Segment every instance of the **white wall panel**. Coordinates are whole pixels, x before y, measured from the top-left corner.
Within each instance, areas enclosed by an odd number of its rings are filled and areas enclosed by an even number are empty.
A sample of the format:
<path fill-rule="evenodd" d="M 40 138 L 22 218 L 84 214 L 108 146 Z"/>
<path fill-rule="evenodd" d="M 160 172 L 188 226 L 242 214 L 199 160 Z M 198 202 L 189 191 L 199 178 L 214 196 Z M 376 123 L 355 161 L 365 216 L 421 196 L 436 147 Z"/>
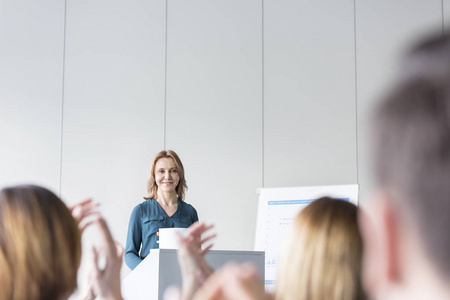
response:
<path fill-rule="evenodd" d="M 77 199 L 90 196 L 103 204 L 101 209 L 110 224 L 115 238 L 124 245 L 130 215 L 134 206 L 143 201 L 142 197 L 146 195 L 146 185 L 149 165 L 153 157 L 163 146 L 164 78 L 165 3 L 161 1 L 78 1 L 68 1 L 67 12 L 66 76 L 64 111 L 62 169 L 62 195 L 67 202 L 73 202 Z M 86 238 L 95 241 L 95 234 Z"/>
<path fill-rule="evenodd" d="M 442 29 L 442 17 L 441 0 L 392 1 L 384 0 L 382 1 L 356 1 L 356 35 L 357 57 L 357 78 L 358 88 L 357 92 L 358 104 L 358 165 L 360 189 L 360 199 L 367 195 L 373 184 L 370 169 L 369 154 L 369 146 L 370 134 L 368 126 L 372 109 L 382 94 L 386 92 L 395 77 L 401 55 L 422 36 L 432 31 Z"/>
<path fill-rule="evenodd" d="M 295 186 L 356 183 L 356 139 L 354 41 L 354 16 L 353 1 L 308 1 L 286 0 L 282 1 L 266 0 L 264 6 L 264 103 L 264 182 L 266 187 Z"/>
<path fill-rule="evenodd" d="M 0 18 L 0 138 L 1 143 L 0 152 L 0 186 L 15 184 L 33 183 L 43 185 L 58 193 L 59 188 L 61 117 L 64 22 L 64 1 L 8 1 L 1 1 Z"/>
<path fill-rule="evenodd" d="M 252 0 L 208 1 L 194 1 L 170 0 L 168 7 L 167 86 L 167 148 L 177 151 L 185 166 L 189 189 L 186 200 L 198 210 L 199 218 L 216 224 L 218 236 L 215 249 L 253 249 L 257 202 L 256 190 L 261 184 L 262 64 L 261 1 Z"/>
<path fill-rule="evenodd" d="M 450 23 L 450 0 L 442 0 L 443 18 L 443 23 L 445 30 L 446 33 L 449 33 Z"/>
<path fill-rule="evenodd" d="M 69 203 L 90 195 L 103 204 L 102 209 L 111 226 L 115 238 L 124 243 L 131 210 L 145 195 L 148 166 L 155 153 L 165 147 L 177 151 L 185 165 L 189 189 L 186 200 L 197 208 L 200 218 L 217 224 L 216 249 L 252 249 L 256 212 L 256 187 L 352 183 L 359 180 L 363 196 L 371 185 L 367 143 L 369 139 L 367 124 L 372 106 L 390 83 L 400 54 L 422 34 L 442 27 L 442 17 L 447 28 L 450 23 L 450 0 L 351 1 L 265 0 L 193 0 L 143 1 L 67 0 L 66 60 L 64 65 L 64 1 L 46 0 L 36 2 L 4 0 L 0 10 L 0 141 L 0 185 L 30 182 L 44 185 L 59 193 L 61 163 L 62 168 L 61 189 L 63 199 Z M 91 242 L 96 238 L 95 232 L 88 232 L 86 239 Z M 165 78 L 167 74 L 167 93 L 165 97 Z M 166 20 L 167 24 L 167 57 L 166 52 Z"/>

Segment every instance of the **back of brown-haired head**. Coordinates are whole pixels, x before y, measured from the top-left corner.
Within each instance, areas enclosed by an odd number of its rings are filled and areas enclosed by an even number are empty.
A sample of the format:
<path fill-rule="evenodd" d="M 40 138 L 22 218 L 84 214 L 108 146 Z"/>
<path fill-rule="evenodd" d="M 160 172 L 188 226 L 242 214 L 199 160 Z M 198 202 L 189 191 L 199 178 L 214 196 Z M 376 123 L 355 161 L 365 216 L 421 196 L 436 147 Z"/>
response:
<path fill-rule="evenodd" d="M 67 299 L 76 287 L 77 271 L 81 256 L 81 239 L 77 224 L 68 209 L 58 197 L 48 190 L 37 186 L 18 186 L 2 189 L 0 193 L 0 300 L 54 300 Z"/>
<path fill-rule="evenodd" d="M 440 36 L 428 40 L 417 46 L 404 58 L 402 80 L 375 112 L 373 122 L 374 139 L 373 144 L 373 166 L 378 186 L 391 194 L 393 200 L 405 217 L 416 225 L 422 243 L 437 270 L 446 276 L 450 277 L 450 236 L 446 232 L 450 226 L 450 219 L 448 215 L 450 210 L 450 36 Z"/>

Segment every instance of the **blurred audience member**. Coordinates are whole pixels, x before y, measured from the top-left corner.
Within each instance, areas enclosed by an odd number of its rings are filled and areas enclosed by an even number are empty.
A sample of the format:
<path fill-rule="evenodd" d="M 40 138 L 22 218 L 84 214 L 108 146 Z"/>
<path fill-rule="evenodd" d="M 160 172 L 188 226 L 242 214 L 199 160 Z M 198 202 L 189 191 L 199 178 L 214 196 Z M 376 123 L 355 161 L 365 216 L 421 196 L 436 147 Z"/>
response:
<path fill-rule="evenodd" d="M 83 201 L 69 208 L 54 194 L 45 188 L 29 185 L 4 188 L 0 193 L 0 300 L 56 300 L 67 299 L 77 287 L 77 272 L 81 258 L 81 231 L 91 224 L 96 224 L 100 230 L 102 241 L 102 250 L 95 249 L 92 264 L 92 289 L 89 293 L 91 300 L 97 296 L 113 300 L 120 299 L 120 269 L 122 262 L 123 248 L 114 243 L 106 223 L 95 210 L 96 205 L 89 200 Z M 101 253 L 107 259 L 104 269 L 99 269 L 97 257 Z M 85 217 L 93 215 L 94 219 L 89 221 Z M 77 219 L 72 216 L 71 211 L 76 215 Z"/>
<path fill-rule="evenodd" d="M 280 254 L 280 264 L 275 295 L 265 294 L 263 285 L 258 276 L 255 268 L 246 264 L 242 265 L 230 264 L 214 273 L 205 261 L 197 243 L 190 242 L 193 238 L 181 238 L 179 261 L 183 274 L 191 274 L 183 276 L 183 288 L 182 299 L 268 299 L 347 300 L 362 300 L 367 299 L 361 287 L 361 263 L 363 246 L 357 223 L 358 208 L 347 201 L 325 197 L 317 200 L 310 204 L 298 214 L 291 227 Z"/>
<path fill-rule="evenodd" d="M 450 208 L 450 36 L 438 36 L 422 43 L 405 56 L 399 82 L 377 109 L 373 118 L 373 168 L 377 185 L 376 191 L 367 203 L 366 212 L 360 219 L 365 245 L 363 276 L 365 286 L 368 293 L 378 299 L 450 299 L 450 289 L 448 282 L 450 275 L 450 235 L 445 233 L 450 226 L 450 219 L 448 215 Z"/>

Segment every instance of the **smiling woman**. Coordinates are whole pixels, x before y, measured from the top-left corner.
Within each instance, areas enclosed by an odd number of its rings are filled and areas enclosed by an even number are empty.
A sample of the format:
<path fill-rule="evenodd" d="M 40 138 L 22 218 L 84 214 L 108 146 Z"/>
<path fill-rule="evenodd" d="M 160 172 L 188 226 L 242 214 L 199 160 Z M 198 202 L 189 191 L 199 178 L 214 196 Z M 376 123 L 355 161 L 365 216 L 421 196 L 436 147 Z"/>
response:
<path fill-rule="evenodd" d="M 148 196 L 144 197 L 145 201 L 135 207 L 131 215 L 128 230 L 125 252 L 125 261 L 128 267 L 133 270 L 149 253 L 151 249 L 159 248 L 158 239 L 158 233 L 160 228 L 172 228 L 176 227 L 187 228 L 199 219 L 194 207 L 184 202 L 185 193 L 187 186 L 184 174 L 184 168 L 177 154 L 171 150 L 163 150 L 156 155 L 153 160 L 150 171 L 148 185 Z"/>

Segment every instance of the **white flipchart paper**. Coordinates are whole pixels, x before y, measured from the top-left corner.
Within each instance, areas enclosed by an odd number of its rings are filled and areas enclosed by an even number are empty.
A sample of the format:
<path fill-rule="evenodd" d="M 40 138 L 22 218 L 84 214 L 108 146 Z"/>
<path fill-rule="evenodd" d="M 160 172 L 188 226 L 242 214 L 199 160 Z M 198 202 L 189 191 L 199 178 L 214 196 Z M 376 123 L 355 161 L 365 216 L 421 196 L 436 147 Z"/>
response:
<path fill-rule="evenodd" d="M 278 258 L 281 244 L 287 232 L 289 226 L 298 213 L 306 206 L 313 201 L 321 197 L 327 196 L 346 200 L 358 206 L 358 185 L 354 184 L 352 185 L 342 185 L 320 186 L 280 188 L 266 188 L 258 189 L 259 198 L 255 241 L 255 251 L 265 251 L 265 282 L 266 290 L 273 291 L 275 286 L 278 263 Z"/>

